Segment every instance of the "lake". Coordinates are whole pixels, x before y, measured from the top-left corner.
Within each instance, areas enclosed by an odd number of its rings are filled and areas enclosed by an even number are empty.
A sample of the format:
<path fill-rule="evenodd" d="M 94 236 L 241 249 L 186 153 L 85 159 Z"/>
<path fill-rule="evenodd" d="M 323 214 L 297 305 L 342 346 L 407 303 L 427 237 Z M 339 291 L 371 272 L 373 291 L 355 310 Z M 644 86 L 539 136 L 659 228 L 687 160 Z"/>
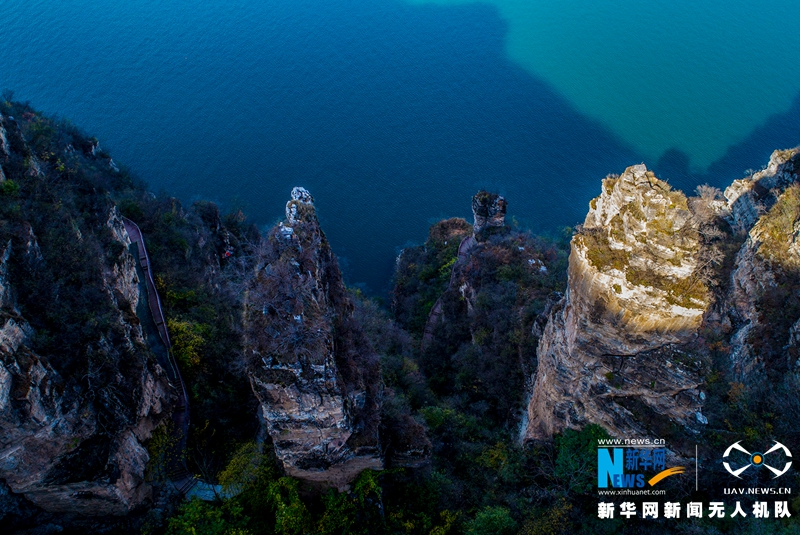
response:
<path fill-rule="evenodd" d="M 509 216 L 540 233 L 581 221 L 604 176 L 641 161 L 687 193 L 700 183 L 722 186 L 765 163 L 773 149 L 800 145 L 800 71 L 792 65 L 800 55 L 800 34 L 793 25 L 800 14 L 800 3 L 784 1 L 634 2 L 492 0 L 480 3 L 457 0 L 369 1 L 218 1 L 4 0 L 0 42 L 0 84 L 44 112 L 67 117 L 98 138 L 116 159 L 152 186 L 186 201 L 212 199 L 227 208 L 240 207 L 260 225 L 277 222 L 293 185 L 305 186 L 315 196 L 322 225 L 342 263 L 347 281 L 378 294 L 385 292 L 399 247 L 424 240 L 430 223 L 445 216 L 470 217 L 470 197 L 481 187 L 501 192 L 509 200 Z"/>

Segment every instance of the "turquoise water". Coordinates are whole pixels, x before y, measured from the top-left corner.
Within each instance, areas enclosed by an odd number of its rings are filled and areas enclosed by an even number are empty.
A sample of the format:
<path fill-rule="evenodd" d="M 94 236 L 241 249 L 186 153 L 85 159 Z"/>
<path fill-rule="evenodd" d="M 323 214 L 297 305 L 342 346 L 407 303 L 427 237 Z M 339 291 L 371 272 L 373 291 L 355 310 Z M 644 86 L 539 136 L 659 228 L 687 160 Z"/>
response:
<path fill-rule="evenodd" d="M 381 293 L 386 287 L 399 246 L 424 240 L 430 221 L 447 216 L 469 216 L 470 196 L 479 188 L 492 188 L 509 198 L 509 214 L 540 232 L 581 221 L 602 177 L 643 161 L 677 186 L 688 189 L 706 181 L 720 186 L 765 163 L 772 149 L 800 144 L 800 73 L 793 64 L 800 55 L 800 33 L 790 26 L 800 13 L 800 6 L 787 2 L 672 2 L 639 4 L 631 1 L 535 3 L 504 0 L 482 3 L 375 0 L 220 1 L 4 0 L 0 39 L 0 85 L 43 111 L 67 117 L 100 138 L 104 147 L 152 186 L 188 201 L 206 197 L 228 206 L 242 206 L 259 224 L 272 224 L 280 217 L 292 186 L 303 185 L 315 195 L 323 226 L 343 264 L 348 281 Z"/>
<path fill-rule="evenodd" d="M 772 115 L 788 112 L 800 88 L 800 71 L 790 66 L 800 55 L 800 32 L 797 27 L 800 4 L 793 0 L 701 0 L 614 1 L 580 0 L 542 1 L 521 0 L 489 0 L 509 27 L 505 48 L 509 57 L 534 75 L 542 77 L 584 113 L 599 120 L 653 162 L 669 149 L 677 149 L 689 156 L 692 166 L 701 171 L 723 156 L 728 146 L 740 142 Z M 474 0 L 412 0 L 419 5 L 430 2 L 449 5 L 472 4 Z"/>

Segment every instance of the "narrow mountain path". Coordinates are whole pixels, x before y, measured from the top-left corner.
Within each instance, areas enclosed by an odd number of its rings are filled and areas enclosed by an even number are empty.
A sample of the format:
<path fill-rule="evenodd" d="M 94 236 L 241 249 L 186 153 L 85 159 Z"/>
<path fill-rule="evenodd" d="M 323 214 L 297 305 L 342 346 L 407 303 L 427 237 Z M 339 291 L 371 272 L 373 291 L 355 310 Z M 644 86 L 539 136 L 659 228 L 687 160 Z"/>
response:
<path fill-rule="evenodd" d="M 456 261 L 452 267 L 450 279 L 447 288 L 437 300 L 431 310 L 423 332 L 420 349 L 423 351 L 428 347 L 433 338 L 433 332 L 443 313 L 442 304 L 442 296 L 452 288 L 456 274 L 456 268 L 462 266 L 467 262 L 470 251 L 474 248 L 477 243 L 474 236 L 470 234 L 461 241 L 458 249 Z"/>
<path fill-rule="evenodd" d="M 189 402 L 185 384 L 181 376 L 180 371 L 171 352 L 171 343 L 160 299 L 153 278 L 146 246 L 140 228 L 128 218 L 122 217 L 123 222 L 133 245 L 136 245 L 138 259 L 147 290 L 147 303 L 160 340 L 166 350 L 160 351 L 154 351 L 172 386 L 177 389 L 178 397 L 178 403 L 172 412 L 174 446 L 169 454 L 169 462 L 167 468 L 169 479 L 178 491 L 184 495 L 189 493 L 198 481 L 186 468 L 183 453 L 186 447 L 190 419 Z"/>

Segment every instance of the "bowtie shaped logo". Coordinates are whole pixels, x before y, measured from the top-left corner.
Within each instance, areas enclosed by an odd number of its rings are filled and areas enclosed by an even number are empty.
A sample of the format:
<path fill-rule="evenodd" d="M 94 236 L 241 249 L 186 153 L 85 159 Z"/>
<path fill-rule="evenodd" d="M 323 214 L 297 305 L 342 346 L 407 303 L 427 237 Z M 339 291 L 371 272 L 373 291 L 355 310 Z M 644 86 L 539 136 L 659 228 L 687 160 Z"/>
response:
<path fill-rule="evenodd" d="M 736 464 L 738 467 L 734 469 L 729 461 L 723 461 L 723 464 L 727 471 L 735 477 L 741 479 L 741 474 L 751 467 L 761 468 L 765 468 L 775 474 L 773 480 L 783 475 L 788 471 L 792 464 L 792 455 L 789 449 L 781 443 L 774 441 L 774 445 L 765 452 L 750 452 L 740 445 L 740 440 L 728 447 L 723 455 L 723 459 L 728 459 L 735 450 L 741 452 L 747 456 L 746 460 L 738 456 L 741 460 Z M 780 462 L 785 462 L 782 468 L 776 468 L 767 464 L 767 455 L 783 452 L 783 459 L 776 455 L 769 458 L 769 461 L 780 466 Z"/>

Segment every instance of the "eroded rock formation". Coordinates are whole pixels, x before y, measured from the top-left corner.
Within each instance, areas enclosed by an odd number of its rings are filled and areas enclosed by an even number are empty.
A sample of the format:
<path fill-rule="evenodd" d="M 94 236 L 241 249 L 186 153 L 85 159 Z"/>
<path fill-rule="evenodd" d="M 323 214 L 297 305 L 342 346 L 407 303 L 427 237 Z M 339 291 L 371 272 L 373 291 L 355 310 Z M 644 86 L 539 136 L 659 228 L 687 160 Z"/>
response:
<path fill-rule="evenodd" d="M 346 292 L 337 262 L 319 225 L 311 195 L 304 188 L 294 188 L 286 209 L 287 220 L 270 231 L 264 255 L 249 286 L 245 313 L 246 329 L 245 348 L 252 387 L 260 402 L 261 416 L 287 474 L 305 481 L 342 488 L 364 469 L 382 469 L 379 440 L 381 394 L 379 361 L 353 318 L 353 306 Z"/>
<path fill-rule="evenodd" d="M 538 365 L 524 439 L 545 439 L 567 427 L 578 428 L 588 423 L 600 423 L 616 436 L 644 436 L 655 420 L 664 418 L 691 430 L 705 420 L 700 410 L 700 363 L 694 361 L 680 345 L 692 340 L 709 302 L 707 288 L 698 273 L 700 238 L 685 196 L 657 178 L 641 164 L 627 169 L 621 176 L 605 178 L 601 195 L 593 200 L 584 224 L 572 239 L 568 288 L 564 299 L 552 309 L 538 348 Z"/>
<path fill-rule="evenodd" d="M 29 225 L 19 248 L 8 242 L 3 253 L 0 270 L 0 385 L 0 476 L 15 493 L 21 494 L 44 510 L 52 512 L 75 512 L 87 515 L 124 515 L 150 496 L 150 488 L 143 479 L 149 454 L 143 445 L 157 424 L 169 413 L 172 394 L 163 371 L 148 353 L 136 314 L 140 291 L 134 258 L 127 252 L 128 240 L 114 207 L 106 222 L 123 250 L 118 261 L 103 269 L 103 278 L 96 283 L 114 310 L 111 320 L 118 336 L 113 341 L 103 335 L 88 348 L 88 361 L 79 373 L 58 372 L 57 362 L 37 354 L 32 343 L 36 331 L 21 313 L 14 299 L 14 287 L 9 278 L 9 264 L 17 254 L 21 263 L 31 266 L 44 260 L 33 230 Z M 120 370 L 110 379 L 100 371 L 103 366 L 112 366 Z"/>
<path fill-rule="evenodd" d="M 732 224 L 748 236 L 736 257 L 735 268 L 732 272 L 730 290 L 726 303 L 730 322 L 733 326 L 730 357 L 734 380 L 744 384 L 752 384 L 768 379 L 777 382 L 788 372 L 795 369 L 798 356 L 796 326 L 800 318 L 800 307 L 792 290 L 800 281 L 800 187 L 797 182 L 800 165 L 800 149 L 774 152 L 766 168 L 748 178 L 736 181 L 724 193 L 730 204 Z"/>
<path fill-rule="evenodd" d="M 766 167 L 762 170 L 754 173 L 748 177 L 736 180 L 725 190 L 725 198 L 730 209 L 732 225 L 738 230 L 748 232 L 755 224 L 763 213 L 776 202 L 778 196 L 785 188 L 796 180 L 799 166 L 797 156 L 797 149 L 791 150 L 778 150 L 773 153 Z"/>
<path fill-rule="evenodd" d="M 62 172 L 38 157 L 37 149 L 29 145 L 18 123 L 0 114 L 0 181 L 5 181 L 1 207 L 3 220 L 0 258 L 0 480 L 5 481 L 4 491 L 23 496 L 46 512 L 92 515 L 125 515 L 152 496 L 144 475 L 149 455 L 144 445 L 156 426 L 169 415 L 174 396 L 166 376 L 149 349 L 139 319 L 144 300 L 131 243 L 117 209 L 101 183 L 112 180 L 88 151 L 77 152 L 72 146 L 48 146 L 47 158 L 67 163 L 83 189 L 75 195 L 72 182 L 54 174 Z M 0 520 L 6 512 L 0 507 Z"/>
<path fill-rule="evenodd" d="M 481 190 L 472 198 L 472 208 L 474 219 L 473 231 L 474 235 L 478 235 L 482 230 L 488 227 L 502 227 L 505 223 L 505 219 L 507 204 L 506 200 L 502 196 Z"/>

